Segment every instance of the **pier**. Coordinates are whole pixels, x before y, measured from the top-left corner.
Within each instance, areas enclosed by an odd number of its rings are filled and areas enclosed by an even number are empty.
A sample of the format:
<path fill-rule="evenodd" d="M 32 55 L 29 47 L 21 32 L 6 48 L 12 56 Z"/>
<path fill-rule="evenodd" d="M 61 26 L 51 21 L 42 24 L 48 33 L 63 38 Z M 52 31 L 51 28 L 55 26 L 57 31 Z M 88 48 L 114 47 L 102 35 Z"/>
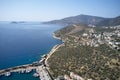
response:
<path fill-rule="evenodd" d="M 49 73 L 44 65 L 45 58 L 44 58 L 42 59 L 40 60 L 42 61 L 31 63 L 33 64 L 29 64 L 17 66 L 14 67 L 1 70 L 0 71 L 0 76 L 10 76 L 12 72 L 26 73 L 28 73 L 32 71 L 32 70 L 36 70 L 36 73 L 32 76 L 39 77 L 40 80 L 52 80 L 52 79 Z"/>
<path fill-rule="evenodd" d="M 23 73 L 24 72 L 28 73 L 32 70 L 36 69 L 37 67 L 38 66 L 43 65 L 39 62 L 35 62 L 31 64 L 22 65 L 14 67 L 1 70 L 0 71 L 0 75 L 5 75 L 9 73 L 15 72 L 19 72 Z"/>

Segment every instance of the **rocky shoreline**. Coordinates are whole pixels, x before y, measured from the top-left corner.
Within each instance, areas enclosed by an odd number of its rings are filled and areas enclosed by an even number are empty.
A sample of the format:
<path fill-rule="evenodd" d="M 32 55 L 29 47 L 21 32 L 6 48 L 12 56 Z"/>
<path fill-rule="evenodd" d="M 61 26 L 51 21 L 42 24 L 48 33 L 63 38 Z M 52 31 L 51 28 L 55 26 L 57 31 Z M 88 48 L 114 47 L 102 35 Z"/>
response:
<path fill-rule="evenodd" d="M 62 44 L 58 44 L 53 46 L 53 48 L 50 50 L 50 52 L 46 55 L 47 57 L 45 58 L 44 64 L 45 64 L 46 68 L 48 70 L 49 73 L 52 73 L 50 72 L 50 67 L 49 68 L 48 59 L 61 47 L 65 45 L 63 43 Z M 53 33 L 53 38 L 58 39 L 58 40 L 61 40 L 61 38 L 55 36 L 55 33 Z M 62 41 L 63 42 L 63 41 Z"/>
<path fill-rule="evenodd" d="M 53 38 L 60 40 L 62 39 L 60 37 L 56 37 L 54 32 L 53 34 Z"/>

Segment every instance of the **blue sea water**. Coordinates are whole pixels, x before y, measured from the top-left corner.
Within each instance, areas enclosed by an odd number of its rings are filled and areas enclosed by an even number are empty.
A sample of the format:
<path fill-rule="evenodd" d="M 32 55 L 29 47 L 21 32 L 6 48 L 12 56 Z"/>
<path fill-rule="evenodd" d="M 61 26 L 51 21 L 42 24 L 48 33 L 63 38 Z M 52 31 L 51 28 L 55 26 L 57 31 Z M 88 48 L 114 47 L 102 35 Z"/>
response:
<path fill-rule="evenodd" d="M 63 26 L 58 25 L 54 25 L 48 24 L 50 25 L 38 23 L 33 22 L 21 23 L 16 24 L 12 24 L 8 22 L 0 22 L 0 69 L 2 69 L 19 65 L 31 63 L 35 61 L 36 61 L 40 60 L 41 56 L 41 55 L 46 54 L 49 52 L 54 45 L 62 43 L 60 40 L 57 40 L 52 37 L 52 33 L 57 30 L 63 27 Z M 22 75 L 20 74 L 13 73 L 15 74 L 9 77 L 10 78 L 2 77 L 1 76 L 0 80 L 25 80 L 40 80 L 33 77 L 30 76 L 32 76 L 32 72 L 31 74 L 21 74 L 24 76 L 20 76 Z M 23 79 L 21 78 L 18 77 L 23 77 Z"/>

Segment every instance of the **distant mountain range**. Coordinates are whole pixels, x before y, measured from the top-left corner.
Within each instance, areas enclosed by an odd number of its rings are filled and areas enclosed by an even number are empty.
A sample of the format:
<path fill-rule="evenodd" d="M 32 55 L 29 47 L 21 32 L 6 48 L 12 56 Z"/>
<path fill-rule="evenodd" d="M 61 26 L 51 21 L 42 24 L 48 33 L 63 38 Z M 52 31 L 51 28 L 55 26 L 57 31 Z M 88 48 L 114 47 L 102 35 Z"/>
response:
<path fill-rule="evenodd" d="M 96 26 L 115 26 L 120 25 L 120 16 L 114 18 L 108 19 L 103 20 L 96 24 Z"/>
<path fill-rule="evenodd" d="M 119 16 L 115 18 L 107 18 L 95 16 L 85 15 L 77 15 L 79 16 L 75 16 L 64 18 L 65 19 L 56 20 L 45 22 L 43 23 L 54 24 L 60 24 L 65 25 L 78 24 L 83 23 L 89 25 L 89 24 L 99 26 L 113 26 L 120 25 L 120 16 Z"/>

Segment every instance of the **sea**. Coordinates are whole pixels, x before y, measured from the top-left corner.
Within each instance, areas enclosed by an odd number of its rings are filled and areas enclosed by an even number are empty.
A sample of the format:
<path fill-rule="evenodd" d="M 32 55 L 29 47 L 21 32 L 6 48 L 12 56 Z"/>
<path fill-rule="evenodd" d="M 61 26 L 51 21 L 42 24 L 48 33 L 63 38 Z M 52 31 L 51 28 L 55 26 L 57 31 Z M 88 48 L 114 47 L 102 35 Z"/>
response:
<path fill-rule="evenodd" d="M 20 65 L 27 64 L 40 60 L 42 55 L 49 53 L 53 46 L 57 44 L 61 44 L 63 42 L 60 40 L 54 39 L 52 33 L 57 30 L 61 28 L 63 28 L 63 26 L 54 24 L 43 24 L 39 22 L 30 22 L 18 23 L 4 22 L 0 22 L 0 70 L 3 69 Z M 0 76 L 0 80 L 39 80 L 39 78 L 37 78 L 33 77 L 34 71 L 32 73 L 26 74 L 12 73 L 12 75 L 8 77 L 2 76 Z"/>

